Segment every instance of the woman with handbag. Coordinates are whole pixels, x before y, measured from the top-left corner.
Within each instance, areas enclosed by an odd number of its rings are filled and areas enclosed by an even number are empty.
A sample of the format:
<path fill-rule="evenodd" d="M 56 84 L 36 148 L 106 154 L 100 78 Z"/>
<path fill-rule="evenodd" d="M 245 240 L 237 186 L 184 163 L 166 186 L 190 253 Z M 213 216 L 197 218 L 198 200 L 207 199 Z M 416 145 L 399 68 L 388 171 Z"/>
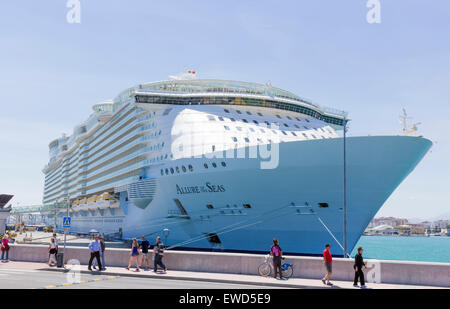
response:
<path fill-rule="evenodd" d="M 138 272 L 140 271 L 139 266 L 139 249 L 138 251 L 139 245 L 136 238 L 133 238 L 131 251 L 130 252 L 130 256 L 129 263 L 127 269 L 130 270 L 130 268 L 132 265 L 133 260 L 135 260 L 136 264 L 136 272 Z"/>

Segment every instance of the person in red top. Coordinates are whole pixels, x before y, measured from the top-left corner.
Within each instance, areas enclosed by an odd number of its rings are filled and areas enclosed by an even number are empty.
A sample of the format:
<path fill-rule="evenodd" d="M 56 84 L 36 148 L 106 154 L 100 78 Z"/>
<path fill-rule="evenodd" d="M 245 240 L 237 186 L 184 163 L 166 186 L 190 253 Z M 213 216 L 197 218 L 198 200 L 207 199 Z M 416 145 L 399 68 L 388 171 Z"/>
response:
<path fill-rule="evenodd" d="M 330 282 L 330 280 L 332 273 L 332 256 L 330 250 L 331 246 L 328 244 L 326 244 L 325 249 L 323 252 L 323 258 L 325 267 L 327 271 L 327 273 L 323 279 L 322 280 L 323 284 L 325 284 L 330 286 L 334 285 Z"/>

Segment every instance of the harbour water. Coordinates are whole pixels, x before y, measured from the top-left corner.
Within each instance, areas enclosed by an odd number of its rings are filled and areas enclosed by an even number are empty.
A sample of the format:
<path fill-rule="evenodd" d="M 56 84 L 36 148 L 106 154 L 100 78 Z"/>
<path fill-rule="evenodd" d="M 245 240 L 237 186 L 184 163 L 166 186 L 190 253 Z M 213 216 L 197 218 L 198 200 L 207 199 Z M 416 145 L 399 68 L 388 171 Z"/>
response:
<path fill-rule="evenodd" d="M 450 237 L 441 236 L 423 237 L 384 236 L 361 236 L 361 237 L 351 255 L 354 256 L 356 252 L 356 248 L 361 245 L 364 249 L 364 258 L 369 259 L 392 260 L 418 261 L 429 262 L 437 262 L 450 263 Z"/>

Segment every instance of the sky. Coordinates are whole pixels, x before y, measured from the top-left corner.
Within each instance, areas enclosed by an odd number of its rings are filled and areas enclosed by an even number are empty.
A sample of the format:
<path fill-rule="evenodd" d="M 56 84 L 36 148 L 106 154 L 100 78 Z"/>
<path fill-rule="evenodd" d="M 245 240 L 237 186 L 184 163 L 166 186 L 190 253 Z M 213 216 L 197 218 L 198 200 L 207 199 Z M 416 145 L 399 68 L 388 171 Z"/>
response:
<path fill-rule="evenodd" d="M 386 202 L 377 215 L 427 219 L 446 214 L 450 217 L 450 140 L 448 129 L 450 114 L 450 2 L 446 0 L 380 0 L 381 23 L 368 23 L 366 17 L 369 10 L 366 0 L 339 1 L 331 0 L 299 1 L 232 0 L 224 1 L 80 0 L 80 23 L 67 23 L 67 0 L 0 0 L 0 192 L 14 194 L 13 205 L 41 204 L 44 176 L 41 170 L 48 161 L 48 143 L 65 132 L 70 135 L 75 125 L 88 118 L 93 104 L 114 97 L 124 89 L 140 83 L 162 80 L 187 68 L 196 70 L 200 78 L 229 79 L 271 84 L 312 100 L 322 105 L 348 111 L 351 119 L 349 135 L 400 134 L 402 127 L 398 118 L 404 107 L 413 118 L 411 122 L 420 122 L 420 134 L 435 142 L 432 150 Z"/>

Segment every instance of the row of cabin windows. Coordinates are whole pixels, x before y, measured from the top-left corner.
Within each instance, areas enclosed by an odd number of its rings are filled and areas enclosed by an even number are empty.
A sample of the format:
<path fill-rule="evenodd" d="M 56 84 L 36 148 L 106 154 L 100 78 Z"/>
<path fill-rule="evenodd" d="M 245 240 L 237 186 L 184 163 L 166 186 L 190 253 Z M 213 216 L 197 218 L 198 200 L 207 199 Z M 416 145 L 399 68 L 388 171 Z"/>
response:
<path fill-rule="evenodd" d="M 249 204 L 243 204 L 242 207 L 248 209 L 252 208 L 251 207 L 251 205 Z M 206 204 L 206 208 L 209 209 L 214 209 L 214 206 L 212 204 L 208 204 L 207 206 Z M 230 208 L 231 209 L 232 207 L 228 204 L 227 203 L 226 208 Z M 233 208 L 238 208 L 237 207 L 236 203 L 235 205 L 234 203 Z"/>
<path fill-rule="evenodd" d="M 325 139 L 326 137 L 319 135 L 319 137 L 313 134 L 309 134 L 311 135 L 313 139 L 318 139 L 320 138 Z M 234 142 L 238 142 L 238 141 L 237 137 L 231 137 L 232 141 Z M 244 141 L 247 143 L 251 142 L 249 141 L 251 140 L 247 137 L 244 137 Z M 302 133 L 303 137 L 304 137 L 307 139 L 309 139 L 308 135 L 304 133 Z M 291 131 L 290 132 L 292 135 L 297 137 L 298 136 L 295 132 Z M 258 138 L 257 137 L 257 141 L 261 143 L 263 142 L 262 139 Z M 288 134 L 287 132 L 283 131 L 281 131 L 283 134 L 287 136 Z M 272 140 L 270 139 L 267 140 L 269 141 L 267 142 L 272 143 Z M 273 130 L 272 130 L 274 134 L 277 134 L 277 132 Z"/>
<path fill-rule="evenodd" d="M 301 126 L 306 130 L 308 130 L 313 129 L 319 132 L 333 134 L 333 131 L 329 129 L 327 130 L 326 130 L 322 128 L 313 128 L 306 126 Z M 211 115 L 208 115 L 208 119 L 211 121 L 215 121 L 215 116 Z M 270 122 L 266 120 L 263 122 L 268 126 L 266 127 L 270 127 Z M 252 120 L 253 124 L 259 125 L 259 122 L 256 120 Z M 245 123 L 249 123 L 248 119 L 243 118 L 245 119 L 240 119 Z M 301 127 L 296 124 L 292 124 L 295 128 L 300 129 L 300 128 Z M 219 116 L 218 119 L 221 121 L 225 121 L 223 117 Z M 287 123 L 283 123 L 284 128 L 285 127 L 290 127 Z M 237 120 L 233 118 L 229 118 L 233 123 Z M 273 124 L 279 125 L 281 125 L 280 124 L 276 122 Z M 253 128 L 249 129 L 253 132 L 254 132 Z M 225 126 L 225 129 L 227 129 L 229 127 Z M 264 132 L 263 130 L 260 131 Z M 288 116 L 287 116 L 287 117 L 291 118 Z"/>
<path fill-rule="evenodd" d="M 174 169 L 173 167 L 169 168 L 161 169 L 160 171 L 161 175 L 167 175 L 176 173 L 180 173 L 180 169 L 177 165 Z M 181 167 L 181 171 L 184 173 L 186 173 L 188 169 L 191 172 L 195 171 L 192 165 L 188 165 L 187 169 L 183 164 Z M 213 162 L 211 164 L 213 168 L 217 168 L 218 167 L 217 163 Z M 224 167 L 226 167 L 226 163 L 222 161 L 221 164 Z M 205 169 L 207 169 L 209 164 L 205 163 L 204 166 Z"/>
<path fill-rule="evenodd" d="M 297 117 L 284 116 L 288 119 L 291 120 L 296 119 L 298 121 L 302 121 L 301 118 Z M 264 115 L 261 113 L 259 112 L 255 113 L 259 116 L 263 117 Z M 237 114 L 241 114 L 243 113 L 239 110 L 235 110 Z M 226 113 L 230 113 L 230 110 L 228 109 L 224 109 L 224 110 Z M 246 114 L 251 115 L 253 115 L 250 111 L 246 111 Z M 283 117 L 277 114 L 275 116 L 280 119 Z M 309 119 L 305 118 L 304 119 L 305 121 L 309 123 L 310 121 Z"/>

